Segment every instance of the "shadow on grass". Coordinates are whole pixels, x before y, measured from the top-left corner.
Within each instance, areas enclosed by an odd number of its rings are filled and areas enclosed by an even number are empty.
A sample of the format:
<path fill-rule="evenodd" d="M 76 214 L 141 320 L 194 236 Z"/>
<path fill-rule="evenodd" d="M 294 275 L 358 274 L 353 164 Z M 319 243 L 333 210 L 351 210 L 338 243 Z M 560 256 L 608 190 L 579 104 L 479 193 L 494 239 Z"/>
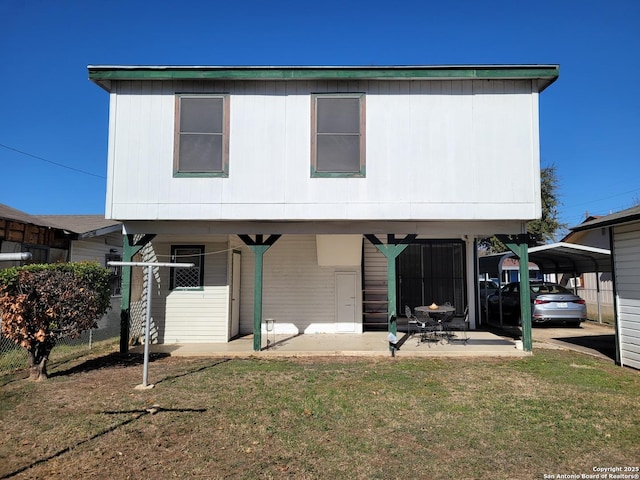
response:
<path fill-rule="evenodd" d="M 52 454 L 37 460 L 29 464 L 2 476 L 0 480 L 13 477 L 29 469 L 59 457 L 82 445 L 129 424 L 148 414 L 154 415 L 162 412 L 177 413 L 204 413 L 208 409 L 178 408 L 165 408 L 158 405 L 154 405 L 148 408 L 131 410 L 111 411 L 104 411 L 103 414 L 114 415 L 128 415 L 128 418 L 105 429 L 84 440 L 79 441 Z M 73 374 L 107 368 L 118 368 L 141 365 L 145 362 L 142 354 L 127 354 L 113 353 L 108 355 L 91 359 L 71 368 L 56 372 L 50 376 L 72 375 Z M 232 360 L 227 358 L 215 361 L 179 374 L 168 376 L 160 380 L 156 384 L 200 372 Z M 167 354 L 150 354 L 150 361 L 158 360 L 170 356 Z"/>
<path fill-rule="evenodd" d="M 63 455 L 84 444 L 99 438 L 108 433 L 112 432 L 141 418 L 146 415 L 154 415 L 158 413 L 165 412 L 192 413 L 204 413 L 208 409 L 168 409 L 155 405 L 146 409 L 138 410 L 108 411 L 101 412 L 105 414 L 124 414 L 129 415 L 128 418 L 105 429 L 104 429 L 90 437 L 57 451 L 52 454 L 37 460 L 16 470 L 3 475 L 0 480 L 11 478 L 36 466 L 47 462 Z"/>
<path fill-rule="evenodd" d="M 223 358 L 225 359 L 220 359 L 208 364 L 179 374 L 173 375 L 168 376 L 155 382 L 155 385 L 172 380 L 194 374 L 203 371 L 230 361 L 230 358 Z"/>
<path fill-rule="evenodd" d="M 133 366 L 143 365 L 144 359 L 143 354 L 132 354 L 130 353 L 124 354 L 116 352 L 101 356 L 92 358 L 66 369 L 53 371 L 49 375 L 50 378 L 61 376 L 68 376 L 80 373 L 109 368 L 121 368 Z M 149 355 L 149 362 L 155 361 L 171 356 L 166 353 L 153 353 Z"/>

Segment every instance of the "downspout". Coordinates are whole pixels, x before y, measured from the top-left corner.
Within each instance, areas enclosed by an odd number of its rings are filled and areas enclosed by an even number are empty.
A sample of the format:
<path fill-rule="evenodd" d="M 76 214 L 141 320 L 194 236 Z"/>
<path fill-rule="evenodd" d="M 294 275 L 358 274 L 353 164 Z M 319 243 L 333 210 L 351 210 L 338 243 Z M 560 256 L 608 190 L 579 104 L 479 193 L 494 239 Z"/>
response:
<path fill-rule="evenodd" d="M 619 325 L 619 307 L 617 287 L 616 283 L 615 254 L 614 229 L 613 227 L 609 227 L 610 256 L 612 277 L 613 298 L 614 324 L 615 350 L 615 361 L 616 365 L 623 366 L 621 359 Z"/>
<path fill-rule="evenodd" d="M 599 273 L 601 272 L 596 271 L 595 273 L 596 281 L 597 301 L 598 321 L 601 325 L 602 321 L 602 315 L 601 294 L 601 290 L 600 277 Z"/>

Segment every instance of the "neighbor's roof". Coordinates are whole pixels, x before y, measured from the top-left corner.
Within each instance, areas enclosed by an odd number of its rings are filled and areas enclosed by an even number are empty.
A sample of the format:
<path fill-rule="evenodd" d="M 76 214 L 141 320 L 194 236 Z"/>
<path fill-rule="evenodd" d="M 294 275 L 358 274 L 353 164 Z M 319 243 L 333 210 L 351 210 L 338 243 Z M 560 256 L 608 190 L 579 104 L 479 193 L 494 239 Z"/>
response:
<path fill-rule="evenodd" d="M 625 210 L 624 210 L 608 215 L 596 218 L 596 219 L 585 222 L 575 227 L 570 228 L 573 232 L 588 230 L 595 228 L 607 227 L 636 221 L 640 221 L 640 205 L 638 205 Z"/>
<path fill-rule="evenodd" d="M 58 227 L 59 228 L 78 235 L 78 238 L 87 238 L 121 231 L 122 227 L 121 223 L 116 221 L 105 219 L 104 215 L 40 215 L 39 217 Z"/>
<path fill-rule="evenodd" d="M 92 237 L 121 231 L 122 227 L 120 222 L 105 219 L 104 215 L 31 215 L 19 210 L 0 203 L 0 219 L 5 219 L 18 222 L 60 230 L 73 234 L 79 239 Z"/>
<path fill-rule="evenodd" d="M 538 90 L 542 91 L 559 77 L 559 65 L 464 65 L 424 66 L 134 66 L 112 65 L 88 65 L 89 79 L 109 92 L 112 80 L 169 80 L 192 79 L 225 80 L 405 80 L 428 80 L 493 79 L 501 80 L 516 79 L 532 79 L 539 80 Z"/>
<path fill-rule="evenodd" d="M 0 219 L 5 219 L 38 226 L 42 226 L 50 228 L 60 228 L 50 222 L 38 216 L 31 215 L 19 210 L 0 203 Z"/>

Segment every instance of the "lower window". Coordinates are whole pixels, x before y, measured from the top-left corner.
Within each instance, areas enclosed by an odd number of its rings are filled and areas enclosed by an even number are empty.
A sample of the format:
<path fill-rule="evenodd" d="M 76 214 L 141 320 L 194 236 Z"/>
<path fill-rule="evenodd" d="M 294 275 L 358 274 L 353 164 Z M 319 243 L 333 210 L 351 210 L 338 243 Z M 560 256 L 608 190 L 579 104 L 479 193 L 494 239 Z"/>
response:
<path fill-rule="evenodd" d="M 202 288 L 204 275 L 203 267 L 204 263 L 204 245 L 181 245 L 181 246 L 171 246 L 171 259 L 172 263 L 193 263 L 195 267 L 187 268 L 178 267 L 171 268 L 170 289 L 195 289 Z"/>

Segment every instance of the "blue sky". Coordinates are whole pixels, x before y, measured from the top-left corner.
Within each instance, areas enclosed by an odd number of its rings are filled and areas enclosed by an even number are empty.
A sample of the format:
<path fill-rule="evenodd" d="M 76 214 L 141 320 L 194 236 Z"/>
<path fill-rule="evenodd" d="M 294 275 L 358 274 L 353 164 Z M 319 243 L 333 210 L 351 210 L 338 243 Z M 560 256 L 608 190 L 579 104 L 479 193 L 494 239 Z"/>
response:
<path fill-rule="evenodd" d="M 416 0 L 398 2 L 333 0 L 323 2 L 246 0 L 242 2 L 115 0 L 111 2 L 69 1 L 0 0 L 0 179 L 0 202 L 32 214 L 80 214 L 104 212 L 109 95 L 87 79 L 87 65 L 435 65 L 458 64 L 560 64 L 560 79 L 540 95 L 541 166 L 556 165 L 558 174 L 561 220 L 572 226 L 581 222 L 585 214 L 602 215 L 640 204 L 640 0 L 541 0 L 536 2 L 459 0 L 455 2 Z"/>

